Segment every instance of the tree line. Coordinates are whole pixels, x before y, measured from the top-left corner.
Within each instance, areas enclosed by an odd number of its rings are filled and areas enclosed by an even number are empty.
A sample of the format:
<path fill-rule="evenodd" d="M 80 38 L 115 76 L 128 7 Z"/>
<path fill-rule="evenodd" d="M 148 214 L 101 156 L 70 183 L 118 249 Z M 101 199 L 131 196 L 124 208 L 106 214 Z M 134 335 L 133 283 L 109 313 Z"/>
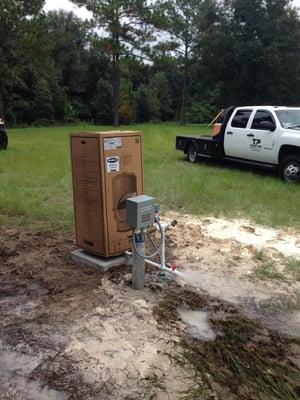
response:
<path fill-rule="evenodd" d="M 44 0 L 2 0 L 0 11 L 0 113 L 11 127 L 29 124 L 67 123 L 79 120 L 102 124 L 127 124 L 135 122 L 162 121 L 177 121 L 182 124 L 207 122 L 219 109 L 232 105 L 270 104 L 299 105 L 300 93 L 300 20 L 298 12 L 288 0 L 72 0 L 78 6 L 84 6 L 92 12 L 93 18 L 89 21 L 81 20 L 72 13 L 61 11 L 44 13 Z"/>

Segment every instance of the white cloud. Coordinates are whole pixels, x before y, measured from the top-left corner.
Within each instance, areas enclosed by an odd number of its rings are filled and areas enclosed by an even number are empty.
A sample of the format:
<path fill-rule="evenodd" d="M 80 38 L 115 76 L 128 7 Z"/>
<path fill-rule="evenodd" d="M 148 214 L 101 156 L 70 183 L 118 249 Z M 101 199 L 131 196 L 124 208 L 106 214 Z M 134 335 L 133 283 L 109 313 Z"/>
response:
<path fill-rule="evenodd" d="M 79 17 L 84 19 L 88 19 L 92 17 L 92 13 L 91 13 L 84 7 L 79 7 L 75 5 L 75 4 L 68 0 L 46 0 L 44 8 L 45 11 L 56 10 L 62 9 L 68 11 L 72 11 Z"/>
<path fill-rule="evenodd" d="M 68 0 L 46 0 L 44 10 L 45 8 L 45 11 L 62 9 L 68 11 L 72 11 L 79 17 L 84 19 L 88 19 L 92 17 L 92 13 L 91 13 L 84 7 L 79 7 L 75 5 L 75 4 Z M 298 7 L 300 8 L 300 0 L 293 0 L 293 4 Z"/>

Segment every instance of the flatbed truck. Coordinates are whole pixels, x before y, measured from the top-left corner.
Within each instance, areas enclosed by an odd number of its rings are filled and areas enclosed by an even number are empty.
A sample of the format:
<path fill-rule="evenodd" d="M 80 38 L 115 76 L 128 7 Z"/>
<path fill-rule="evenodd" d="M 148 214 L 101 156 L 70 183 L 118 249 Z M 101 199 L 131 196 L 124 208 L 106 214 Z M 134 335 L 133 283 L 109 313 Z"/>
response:
<path fill-rule="evenodd" d="M 300 183 L 300 107 L 258 106 L 249 106 L 247 107 L 230 107 L 223 112 L 221 123 L 218 123 L 219 127 L 218 133 L 214 136 L 176 136 L 176 149 L 184 152 L 191 164 L 203 159 L 227 160 L 240 162 L 253 165 L 258 165 L 276 169 L 279 175 L 284 181 L 292 183 Z"/>

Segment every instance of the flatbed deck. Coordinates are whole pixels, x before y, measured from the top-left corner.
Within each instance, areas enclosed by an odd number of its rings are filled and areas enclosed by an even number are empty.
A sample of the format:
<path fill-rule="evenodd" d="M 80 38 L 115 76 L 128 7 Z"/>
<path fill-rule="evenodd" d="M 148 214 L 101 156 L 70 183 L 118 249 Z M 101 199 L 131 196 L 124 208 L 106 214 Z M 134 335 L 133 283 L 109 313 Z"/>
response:
<path fill-rule="evenodd" d="M 223 155 L 223 141 L 215 138 L 211 136 L 176 136 L 176 149 L 182 151 L 187 155 L 191 149 L 195 149 L 197 156 L 207 157 L 217 159 L 221 158 Z"/>

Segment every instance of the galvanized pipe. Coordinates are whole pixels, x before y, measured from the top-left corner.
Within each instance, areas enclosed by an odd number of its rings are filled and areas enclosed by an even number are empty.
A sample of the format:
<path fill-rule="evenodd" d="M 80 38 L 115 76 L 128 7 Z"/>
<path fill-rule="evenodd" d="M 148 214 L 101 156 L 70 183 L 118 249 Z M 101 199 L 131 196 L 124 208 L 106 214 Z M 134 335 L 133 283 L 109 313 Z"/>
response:
<path fill-rule="evenodd" d="M 132 256 L 132 285 L 133 289 L 138 290 L 142 290 L 144 289 L 145 277 L 145 259 L 141 257 L 138 253 L 143 254 L 145 253 L 145 245 L 144 236 L 145 235 L 141 234 L 139 240 L 138 240 L 135 245 L 137 250 L 136 252 L 133 247 Z"/>

